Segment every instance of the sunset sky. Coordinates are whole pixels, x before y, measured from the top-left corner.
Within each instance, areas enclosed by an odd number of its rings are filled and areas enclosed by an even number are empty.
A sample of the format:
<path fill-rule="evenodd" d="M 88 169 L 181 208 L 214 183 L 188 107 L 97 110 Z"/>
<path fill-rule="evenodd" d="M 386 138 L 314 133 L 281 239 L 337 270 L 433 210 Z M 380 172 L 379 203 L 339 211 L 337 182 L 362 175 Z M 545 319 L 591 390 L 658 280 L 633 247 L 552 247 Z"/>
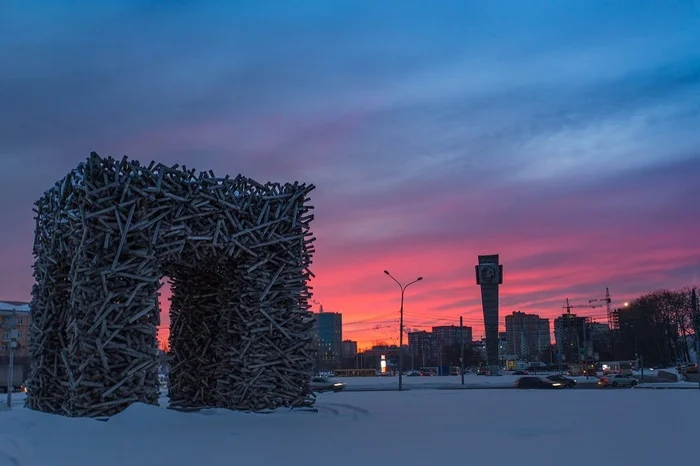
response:
<path fill-rule="evenodd" d="M 461 314 L 478 339 L 483 333 L 479 292 L 473 272 L 479 254 L 500 254 L 505 271 L 501 294 L 501 320 L 514 309 L 556 317 L 568 296 L 577 305 L 602 296 L 609 286 L 614 306 L 658 287 L 700 286 L 700 0 L 658 0 L 320 1 L 48 1 L 4 1 L 0 7 L 0 213 L 0 300 L 30 300 L 34 200 L 92 152 L 213 170 L 221 175 L 241 173 L 261 181 L 303 181 L 317 185 L 312 197 L 316 210 L 315 300 L 327 310 L 343 312 L 344 336 L 363 345 L 398 342 L 399 288 L 382 271 L 387 268 L 402 282 L 425 277 L 406 291 L 406 326 L 408 330 L 455 323 Z M 605 321 L 603 309 L 583 309 L 578 312 Z"/>

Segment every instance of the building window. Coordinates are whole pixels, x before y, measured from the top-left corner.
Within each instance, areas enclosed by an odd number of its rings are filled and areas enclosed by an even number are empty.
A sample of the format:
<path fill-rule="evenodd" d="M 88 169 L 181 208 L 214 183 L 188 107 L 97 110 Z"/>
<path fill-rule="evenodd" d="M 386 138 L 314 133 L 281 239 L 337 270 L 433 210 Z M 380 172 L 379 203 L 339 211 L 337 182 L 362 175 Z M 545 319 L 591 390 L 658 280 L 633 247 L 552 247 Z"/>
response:
<path fill-rule="evenodd" d="M 22 333 L 23 332 L 19 331 L 18 330 L 17 337 L 18 340 L 22 338 Z"/>
<path fill-rule="evenodd" d="M 7 352 L 8 350 L 8 346 L 5 344 L 3 344 L 1 348 L 2 352 Z"/>
<path fill-rule="evenodd" d="M 2 340 L 5 341 L 9 341 L 9 332 L 4 332 L 2 336 Z"/>
<path fill-rule="evenodd" d="M 23 319 L 22 317 L 18 317 L 17 319 L 17 323 L 18 325 L 22 325 L 23 323 Z"/>

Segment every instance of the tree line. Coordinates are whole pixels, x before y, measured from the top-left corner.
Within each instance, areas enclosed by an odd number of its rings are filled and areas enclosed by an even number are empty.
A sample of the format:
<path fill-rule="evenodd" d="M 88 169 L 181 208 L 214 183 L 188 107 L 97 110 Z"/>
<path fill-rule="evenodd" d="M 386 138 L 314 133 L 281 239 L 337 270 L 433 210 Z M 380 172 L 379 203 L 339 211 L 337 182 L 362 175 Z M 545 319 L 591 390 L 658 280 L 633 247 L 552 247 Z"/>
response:
<path fill-rule="evenodd" d="M 667 366 L 691 361 L 697 336 L 700 332 L 700 313 L 698 309 L 697 294 L 693 289 L 687 287 L 675 290 L 662 289 L 650 292 L 632 301 L 618 311 L 619 329 L 610 333 L 609 349 L 617 360 L 627 360 L 640 359 L 648 366 Z"/>

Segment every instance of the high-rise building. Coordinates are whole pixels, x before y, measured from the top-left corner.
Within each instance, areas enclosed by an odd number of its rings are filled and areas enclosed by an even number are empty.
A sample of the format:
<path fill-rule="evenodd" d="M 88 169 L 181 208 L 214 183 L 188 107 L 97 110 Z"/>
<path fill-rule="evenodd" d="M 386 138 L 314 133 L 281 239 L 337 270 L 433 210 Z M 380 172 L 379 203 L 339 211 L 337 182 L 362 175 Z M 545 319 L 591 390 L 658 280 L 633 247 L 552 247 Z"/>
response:
<path fill-rule="evenodd" d="M 342 358 L 352 358 L 356 357 L 357 353 L 357 342 L 349 340 L 343 340 L 341 348 L 342 348 L 341 352 Z"/>
<path fill-rule="evenodd" d="M 442 353 L 447 346 L 457 345 L 461 344 L 462 340 L 459 326 L 453 325 L 451 326 L 440 326 L 432 327 L 432 332 L 425 331 L 409 332 L 408 337 L 408 346 L 410 357 L 410 366 L 414 369 L 440 364 L 442 360 Z M 472 327 L 461 327 L 465 349 L 472 347 Z"/>
<path fill-rule="evenodd" d="M 538 355 L 541 355 L 543 352 L 551 349 L 551 330 L 550 323 L 549 319 L 541 318 L 538 324 L 537 335 L 537 347 Z"/>
<path fill-rule="evenodd" d="M 590 335 L 592 339 L 601 338 L 608 336 L 610 332 L 610 328 L 608 324 L 593 322 L 589 324 Z"/>
<path fill-rule="evenodd" d="M 433 352 L 433 336 L 430 332 L 424 331 L 408 332 L 408 339 L 410 356 L 411 368 L 416 369 L 429 366 Z"/>
<path fill-rule="evenodd" d="M 438 326 L 432 327 L 433 341 L 434 344 L 438 350 L 445 348 L 443 347 L 461 344 L 462 340 L 460 333 L 460 329 L 462 329 L 465 348 L 469 348 L 471 346 L 472 336 L 472 328 L 466 326 L 462 327 L 454 325 L 449 326 Z"/>
<path fill-rule="evenodd" d="M 317 372 L 328 372 L 341 367 L 342 349 L 342 313 L 324 312 L 322 306 L 320 312 L 315 314 L 316 322 L 316 346 Z"/>
<path fill-rule="evenodd" d="M 507 349 L 507 353 L 515 356 L 520 359 L 526 359 L 530 361 L 534 361 L 538 360 L 541 354 L 550 347 L 550 329 L 549 320 L 534 314 L 527 314 L 519 311 L 515 311 L 510 315 L 505 317 Z"/>
<path fill-rule="evenodd" d="M 555 319 L 554 323 L 555 331 L 555 339 L 558 353 L 564 362 L 573 363 L 577 363 L 581 361 L 584 344 L 586 340 L 584 331 L 585 327 L 586 318 L 567 313 Z"/>

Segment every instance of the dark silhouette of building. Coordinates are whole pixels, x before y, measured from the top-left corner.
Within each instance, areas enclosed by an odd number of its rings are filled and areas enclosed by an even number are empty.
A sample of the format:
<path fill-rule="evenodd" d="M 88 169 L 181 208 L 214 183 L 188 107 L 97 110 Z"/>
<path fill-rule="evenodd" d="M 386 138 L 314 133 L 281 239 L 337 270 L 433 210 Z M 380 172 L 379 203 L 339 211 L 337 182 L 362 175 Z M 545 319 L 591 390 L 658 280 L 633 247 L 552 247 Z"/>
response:
<path fill-rule="evenodd" d="M 457 345 L 461 343 L 460 327 L 462 329 L 465 348 L 469 348 L 471 346 L 472 336 L 472 328 L 467 326 L 461 327 L 454 325 L 449 326 L 438 326 L 432 327 L 433 341 L 437 348 L 443 348 L 447 346 Z"/>
<path fill-rule="evenodd" d="M 507 354 L 516 356 L 519 359 L 525 359 L 529 361 L 533 361 L 538 360 L 541 354 L 548 349 L 551 343 L 549 319 L 542 318 L 538 315 L 515 311 L 510 315 L 505 317 L 506 336 L 507 348 Z"/>
<path fill-rule="evenodd" d="M 352 358 L 356 357 L 358 351 L 357 350 L 358 346 L 356 341 L 348 340 L 343 340 L 342 343 L 342 348 L 341 352 L 343 358 Z"/>
<path fill-rule="evenodd" d="M 468 350 L 472 344 L 472 328 L 467 326 L 461 327 L 454 325 L 449 326 L 438 326 L 432 327 L 432 332 L 425 331 L 411 332 L 408 335 L 410 359 L 410 369 L 417 369 L 423 367 L 438 365 L 442 363 L 444 349 L 451 346 L 461 345 L 462 340 L 461 338 L 460 327 L 463 334 L 464 347 Z"/>
<path fill-rule="evenodd" d="M 342 313 L 324 312 L 322 306 L 320 312 L 315 314 L 316 322 L 316 348 L 317 372 L 327 372 L 341 367 L 342 347 Z"/>
<path fill-rule="evenodd" d="M 341 369 L 356 369 L 360 367 L 360 362 L 358 356 L 358 346 L 356 341 L 344 340 L 341 347 Z"/>
<path fill-rule="evenodd" d="M 585 327 L 586 318 L 567 313 L 555 319 L 555 338 L 558 352 L 563 361 L 569 363 L 576 363 L 580 362 L 582 356 L 582 350 L 586 340 L 584 331 Z"/>
<path fill-rule="evenodd" d="M 431 364 L 433 353 L 433 335 L 427 331 L 420 331 L 416 332 L 408 332 L 408 338 L 411 367 L 413 370 L 421 367 L 425 367 Z"/>
<path fill-rule="evenodd" d="M 374 368 L 380 373 L 395 373 L 398 367 L 399 351 L 399 347 L 395 345 L 376 345 L 362 353 L 361 352 L 364 368 Z"/>

